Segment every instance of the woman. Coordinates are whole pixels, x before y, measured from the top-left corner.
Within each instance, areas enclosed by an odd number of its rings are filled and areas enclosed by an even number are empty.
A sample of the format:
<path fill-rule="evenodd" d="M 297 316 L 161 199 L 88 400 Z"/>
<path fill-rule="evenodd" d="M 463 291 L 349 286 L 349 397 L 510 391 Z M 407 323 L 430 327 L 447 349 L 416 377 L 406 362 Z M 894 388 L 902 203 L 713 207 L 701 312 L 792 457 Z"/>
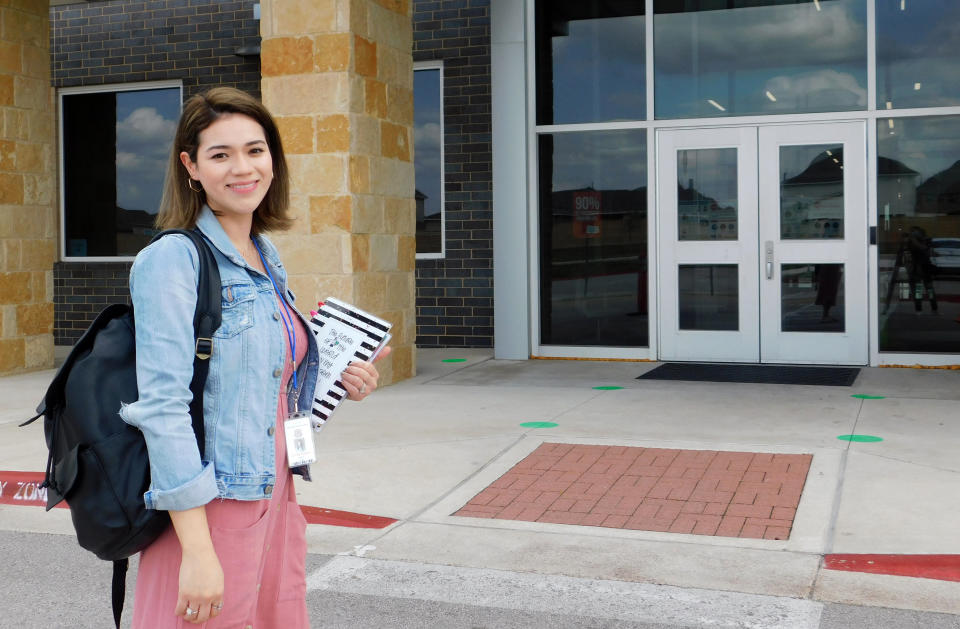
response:
<path fill-rule="evenodd" d="M 141 554 L 134 605 L 133 627 L 166 628 L 207 622 L 207 627 L 309 627 L 305 598 L 305 521 L 295 500 L 292 472 L 310 480 L 307 465 L 291 470 L 287 463 L 284 423 L 296 410 L 310 411 L 317 382 L 318 349 L 286 286 L 286 274 L 276 250 L 263 232 L 288 228 L 288 172 L 276 124 L 262 104 L 248 94 L 231 88 L 216 88 L 187 100 L 179 122 L 168 169 L 158 223 L 161 228 L 196 228 L 204 235 L 217 261 L 222 283 L 222 326 L 216 331 L 204 395 L 205 449 L 201 459 L 188 410 L 194 348 L 193 315 L 197 298 L 197 252 L 187 238 L 171 234 L 142 250 L 131 268 L 130 287 L 136 320 L 139 400 L 121 409 L 124 420 L 144 431 L 150 457 L 151 485 L 145 496 L 147 507 L 169 511 L 173 526 Z M 372 364 L 357 361 L 341 377 L 350 399 L 361 400 L 376 388 L 379 374 Z"/>

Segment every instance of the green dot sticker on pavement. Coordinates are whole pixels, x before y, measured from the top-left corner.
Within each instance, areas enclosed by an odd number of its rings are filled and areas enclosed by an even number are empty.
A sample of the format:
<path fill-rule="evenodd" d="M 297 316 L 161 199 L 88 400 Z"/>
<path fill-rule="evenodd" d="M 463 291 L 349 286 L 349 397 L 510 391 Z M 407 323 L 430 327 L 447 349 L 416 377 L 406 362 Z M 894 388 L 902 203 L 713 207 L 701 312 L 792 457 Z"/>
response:
<path fill-rule="evenodd" d="M 526 428 L 550 428 L 558 426 L 558 424 L 554 422 L 544 421 L 533 421 L 529 422 L 524 422 L 519 425 Z"/>
<path fill-rule="evenodd" d="M 442 362 L 449 363 L 457 363 L 466 362 L 467 359 L 461 358 L 451 358 L 447 359 L 443 359 Z"/>
<path fill-rule="evenodd" d="M 619 386 L 594 386 L 593 389 L 598 390 L 619 390 L 624 388 L 620 386 Z"/>
<path fill-rule="evenodd" d="M 874 399 L 885 399 L 885 396 L 881 396 L 864 394 L 854 394 L 850 396 L 858 399 L 863 399 L 867 400 Z"/>
<path fill-rule="evenodd" d="M 877 436 L 869 435 L 863 435 L 852 434 L 848 435 L 841 435 L 837 437 L 840 440 L 844 440 L 854 442 L 863 442 L 868 443 L 879 442 L 883 441 L 883 438 Z"/>

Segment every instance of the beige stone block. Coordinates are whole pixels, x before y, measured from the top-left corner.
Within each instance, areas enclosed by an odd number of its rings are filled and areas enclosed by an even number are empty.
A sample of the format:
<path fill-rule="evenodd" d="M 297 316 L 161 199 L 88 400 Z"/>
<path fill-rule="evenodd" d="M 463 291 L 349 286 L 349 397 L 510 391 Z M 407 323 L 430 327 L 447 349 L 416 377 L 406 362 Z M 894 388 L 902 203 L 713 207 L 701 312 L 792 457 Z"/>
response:
<path fill-rule="evenodd" d="M 0 243 L 0 253 L 2 253 L 2 259 L 3 263 L 0 267 L 3 271 L 19 271 L 23 270 L 21 266 L 20 259 L 21 241 L 17 239 L 3 239 Z"/>
<path fill-rule="evenodd" d="M 337 24 L 337 5 L 333 0 L 274 0 L 273 27 L 273 35 L 278 36 L 325 33 L 335 31 Z"/>
<path fill-rule="evenodd" d="M 5 131 L 3 137 L 11 139 L 26 139 L 29 133 L 27 111 L 11 108 L 7 108 L 3 110 L 4 126 Z M 13 102 L 12 92 L 7 92 L 8 87 L 5 87 L 5 79 L 10 79 L 10 85 L 9 89 L 12 90 L 12 76 L 6 76 L 0 75 L 0 105 L 8 104 L 12 106 Z M 3 103 L 9 97 L 9 103 Z"/>
<path fill-rule="evenodd" d="M 31 2 L 29 7 L 24 7 L 25 11 L 19 13 L 20 41 L 35 46 L 43 46 L 47 41 L 47 32 L 46 27 L 47 15 L 31 11 L 29 9 L 35 9 L 42 3 L 38 2 Z"/>
<path fill-rule="evenodd" d="M 384 274 L 371 272 L 362 272 L 360 273 L 354 273 L 354 303 L 362 309 L 370 311 L 374 313 L 384 310 L 386 302 L 386 278 Z"/>
<path fill-rule="evenodd" d="M 54 120 L 53 115 L 48 112 L 52 111 L 51 106 L 43 104 L 39 111 L 31 111 L 25 112 L 26 126 L 25 133 L 18 137 L 25 139 L 35 142 L 44 143 L 50 143 L 54 142 Z M 50 93 L 45 86 L 44 90 Z"/>
<path fill-rule="evenodd" d="M 384 217 L 383 198 L 371 195 L 356 195 L 353 210 L 352 229 L 354 233 L 382 233 L 385 231 L 384 226 Z"/>
<path fill-rule="evenodd" d="M 354 154 L 367 155 L 375 155 L 379 153 L 380 149 L 380 128 L 379 121 L 376 119 L 364 114 L 352 114 L 350 119 L 351 129 L 351 146 L 350 150 Z"/>
<path fill-rule="evenodd" d="M 305 114 L 344 112 L 348 110 L 349 83 L 345 73 L 326 73 L 320 74 L 295 75 L 271 77 L 264 77 L 261 82 L 262 92 L 265 103 L 273 114 L 279 116 Z"/>
<path fill-rule="evenodd" d="M 17 143 L 10 140 L 0 140 L 0 171 L 11 171 L 16 170 L 16 153 Z"/>
<path fill-rule="evenodd" d="M 286 155 L 314 153 L 313 141 L 314 137 L 313 116 L 278 116 L 276 122 L 280 133 L 284 151 Z"/>
<path fill-rule="evenodd" d="M 348 274 L 304 274 L 290 277 L 289 282 L 290 287 L 298 296 L 297 304 L 304 314 L 308 314 L 309 310 L 316 310 L 317 301 L 325 300 L 330 296 L 353 303 L 353 277 Z"/>
<path fill-rule="evenodd" d="M 24 201 L 24 180 L 23 175 L 7 173 L 0 173 L 0 204 L 22 204 Z"/>
<path fill-rule="evenodd" d="M 401 235 L 411 235 L 415 233 L 416 217 L 415 200 L 412 198 L 384 197 L 385 231 L 389 233 Z"/>
<path fill-rule="evenodd" d="M 370 180 L 373 187 L 372 192 L 379 195 L 413 199 L 415 186 L 415 174 L 413 162 L 402 161 L 383 157 L 370 158 Z"/>
<path fill-rule="evenodd" d="M 400 88 L 412 89 L 413 81 L 413 66 L 412 55 L 404 50 L 399 50 L 391 47 L 383 46 L 378 50 L 378 79 L 389 85 Z"/>
<path fill-rule="evenodd" d="M 11 273 L 0 273 L 0 304 L 21 304 L 30 303 L 33 293 L 30 274 L 20 271 Z"/>
<path fill-rule="evenodd" d="M 350 150 L 350 119 L 344 114 L 335 114 L 327 116 L 318 117 L 316 121 L 316 152 L 321 153 L 327 153 L 346 152 Z"/>
<path fill-rule="evenodd" d="M 321 233 L 308 236 L 290 235 L 275 235 L 273 239 L 277 246 L 286 267 L 293 273 L 303 274 L 308 273 L 342 273 L 346 271 L 343 261 L 343 240 L 338 234 Z"/>
<path fill-rule="evenodd" d="M 409 127 L 398 125 L 385 121 L 381 121 L 381 156 L 389 158 L 393 158 L 409 162 L 411 158 L 412 149 L 409 138 Z"/>
<path fill-rule="evenodd" d="M 355 234 L 351 234 L 351 256 L 352 272 L 365 272 L 370 270 L 370 234 Z"/>
<path fill-rule="evenodd" d="M 347 26 L 340 30 L 356 34 L 368 39 L 372 39 L 369 26 L 369 7 L 367 2 L 363 0 L 339 0 L 345 5 L 349 6 L 349 13 Z"/>
<path fill-rule="evenodd" d="M 373 4 L 370 8 L 370 15 L 369 22 L 372 39 L 383 45 L 402 50 L 412 50 L 412 19 L 405 11 L 397 11 L 390 7 L 381 8 Z M 385 4 L 380 2 L 381 7 Z"/>
<path fill-rule="evenodd" d="M 50 240 L 22 240 L 20 243 L 20 269 L 28 271 L 45 271 L 52 268 L 55 260 L 55 243 Z"/>
<path fill-rule="evenodd" d="M 365 98 L 365 85 L 366 77 L 350 73 L 348 78 L 349 90 L 349 112 L 358 114 L 364 112 L 365 108 L 364 102 Z"/>
<path fill-rule="evenodd" d="M 47 205 L 52 204 L 54 189 L 51 177 L 44 175 L 37 175 L 27 174 L 23 176 L 23 203 L 29 205 Z"/>
<path fill-rule="evenodd" d="M 377 45 L 375 41 L 371 41 L 359 36 L 354 36 L 353 40 L 354 44 L 354 71 L 359 75 L 374 78 L 377 76 Z"/>
<path fill-rule="evenodd" d="M 53 270 L 51 269 L 44 273 L 45 292 L 43 298 L 44 301 L 53 302 L 54 298 L 54 277 Z"/>
<path fill-rule="evenodd" d="M 372 0 L 378 5 L 385 8 L 401 17 L 407 17 L 410 9 L 410 0 Z"/>
<path fill-rule="evenodd" d="M 367 156 L 355 155 L 349 156 L 349 191 L 355 194 L 369 194 L 371 190 L 371 175 L 370 160 Z"/>
<path fill-rule="evenodd" d="M 352 227 L 352 200 L 350 196 L 323 195 L 309 196 L 310 232 L 315 233 L 337 229 L 345 231 L 350 231 Z"/>
<path fill-rule="evenodd" d="M 21 338 L 15 339 L 6 339 L 0 340 L 0 374 L 4 374 L 23 369 L 25 364 L 25 341 Z"/>
<path fill-rule="evenodd" d="M 45 80 L 36 78 L 21 76 L 14 76 L 14 105 L 17 107 L 39 111 L 44 110 L 48 104 L 49 90 L 49 86 Z"/>
<path fill-rule="evenodd" d="M 14 77 L 11 75 L 0 75 L 0 106 L 9 106 L 14 104 Z"/>
<path fill-rule="evenodd" d="M 0 205 L 0 238 L 41 238 L 48 237 L 45 233 L 46 213 L 52 212 L 44 208 L 27 207 L 20 205 Z M 0 172 L 0 178 L 5 176 Z"/>
<path fill-rule="evenodd" d="M 25 173 L 39 173 L 44 172 L 44 165 L 43 154 L 44 144 L 18 142 L 16 145 L 16 170 Z"/>
<path fill-rule="evenodd" d="M 12 338 L 16 336 L 16 310 L 17 306 L 13 305 L 7 305 L 3 306 L 0 306 L 0 338 Z"/>
<path fill-rule="evenodd" d="M 290 168 L 292 191 L 298 194 L 310 195 L 323 194 L 341 194 L 346 192 L 346 156 L 325 154 L 314 154 L 310 155 L 295 155 L 288 158 Z"/>
<path fill-rule="evenodd" d="M 53 368 L 55 351 L 53 333 L 48 333 L 29 337 L 25 339 L 24 349 L 25 353 L 24 360 L 24 365 L 26 369 L 40 369 Z"/>
<path fill-rule="evenodd" d="M 397 269 L 401 271 L 413 271 L 415 268 L 416 252 L 416 237 L 413 235 L 399 235 L 398 240 Z"/>
<path fill-rule="evenodd" d="M 369 115 L 378 118 L 385 118 L 387 115 L 387 99 L 386 84 L 380 81 L 373 79 L 365 79 L 364 84 L 364 111 Z"/>
<path fill-rule="evenodd" d="M 397 268 L 397 236 L 390 234 L 372 234 L 370 237 L 370 271 L 395 271 Z"/>
<path fill-rule="evenodd" d="M 284 233 L 291 234 L 297 234 L 307 236 L 311 233 L 310 204 L 310 199 L 309 195 L 303 194 L 291 194 L 288 210 L 288 214 L 293 220 L 291 227 Z"/>
<path fill-rule="evenodd" d="M 414 296 L 415 292 L 414 277 L 412 273 L 402 273 L 396 272 L 388 274 L 387 281 L 387 308 L 397 310 L 401 310 L 414 307 Z"/>
<path fill-rule="evenodd" d="M 22 72 L 22 48 L 20 44 L 7 41 L 0 41 L 0 72 L 9 73 L 18 73 Z"/>
<path fill-rule="evenodd" d="M 273 0 L 261 0 L 260 36 L 263 39 L 269 38 L 274 36 L 274 20 L 273 15 L 275 3 Z"/>
<path fill-rule="evenodd" d="M 394 383 L 414 376 L 414 349 L 410 344 L 402 347 L 395 347 L 390 357 L 392 368 L 391 378 L 390 383 Z"/>
<path fill-rule="evenodd" d="M 46 301 L 47 277 L 47 272 L 39 271 L 30 271 L 31 296 L 30 301 L 35 303 Z"/>
<path fill-rule="evenodd" d="M 396 87 L 388 85 L 387 91 L 388 105 L 388 113 L 387 118 L 391 121 L 398 124 L 408 126 L 412 126 L 413 122 L 413 93 L 411 89 Z"/>
<path fill-rule="evenodd" d="M 263 40 L 261 46 L 261 72 L 263 76 L 272 76 L 306 74 L 313 71 L 313 43 L 310 37 L 301 36 L 299 37 L 275 37 Z"/>
<path fill-rule="evenodd" d="M 25 336 L 52 333 L 54 312 L 53 303 L 39 303 L 39 304 L 17 305 L 17 334 Z"/>
<path fill-rule="evenodd" d="M 349 68 L 350 56 L 350 33 L 333 33 L 314 36 L 313 55 L 313 63 L 317 72 L 338 72 L 345 71 Z"/>
<path fill-rule="evenodd" d="M 50 52 L 47 46 L 24 45 L 22 48 L 22 67 L 25 74 L 32 76 L 48 77 L 50 70 Z"/>

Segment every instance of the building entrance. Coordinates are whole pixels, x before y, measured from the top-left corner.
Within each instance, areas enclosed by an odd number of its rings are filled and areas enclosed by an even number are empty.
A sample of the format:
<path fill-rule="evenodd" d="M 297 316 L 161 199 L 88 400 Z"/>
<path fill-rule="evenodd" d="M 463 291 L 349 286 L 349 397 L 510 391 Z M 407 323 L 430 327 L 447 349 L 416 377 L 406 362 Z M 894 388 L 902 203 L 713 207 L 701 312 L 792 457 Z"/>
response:
<path fill-rule="evenodd" d="M 867 237 L 865 123 L 844 122 L 687 130 L 662 129 L 657 131 L 659 358 L 667 360 L 839 364 L 867 364 L 868 356 Z"/>

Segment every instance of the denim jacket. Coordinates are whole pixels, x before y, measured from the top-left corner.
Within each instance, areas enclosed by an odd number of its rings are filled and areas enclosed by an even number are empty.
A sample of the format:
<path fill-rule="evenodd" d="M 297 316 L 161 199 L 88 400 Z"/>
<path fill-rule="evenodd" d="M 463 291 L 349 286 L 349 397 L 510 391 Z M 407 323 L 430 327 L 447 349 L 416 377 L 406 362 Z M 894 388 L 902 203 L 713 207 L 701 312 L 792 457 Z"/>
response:
<path fill-rule="evenodd" d="M 214 335 L 208 376 L 204 390 L 205 454 L 201 461 L 189 413 L 194 353 L 193 317 L 197 299 L 198 255 L 194 246 L 185 236 L 169 235 L 141 250 L 130 271 L 130 288 L 135 316 L 139 399 L 120 408 L 121 418 L 144 433 L 150 460 L 151 484 L 144 496 L 148 509 L 183 510 L 206 504 L 216 497 L 244 500 L 270 499 L 275 480 L 275 423 L 288 342 L 274 287 L 268 277 L 250 267 L 238 252 L 209 208 L 204 207 L 196 225 L 210 244 L 217 262 L 222 284 L 222 324 Z M 310 412 L 318 379 L 318 351 L 315 336 L 308 332 L 309 349 L 298 370 L 299 408 Z M 286 274 L 275 247 L 262 235 L 257 238 L 267 263 L 291 310 L 304 319 L 292 304 L 294 296 L 287 288 Z M 309 470 L 305 467 L 294 470 L 309 480 Z M 290 391 L 288 399 L 291 410 L 296 392 Z"/>

